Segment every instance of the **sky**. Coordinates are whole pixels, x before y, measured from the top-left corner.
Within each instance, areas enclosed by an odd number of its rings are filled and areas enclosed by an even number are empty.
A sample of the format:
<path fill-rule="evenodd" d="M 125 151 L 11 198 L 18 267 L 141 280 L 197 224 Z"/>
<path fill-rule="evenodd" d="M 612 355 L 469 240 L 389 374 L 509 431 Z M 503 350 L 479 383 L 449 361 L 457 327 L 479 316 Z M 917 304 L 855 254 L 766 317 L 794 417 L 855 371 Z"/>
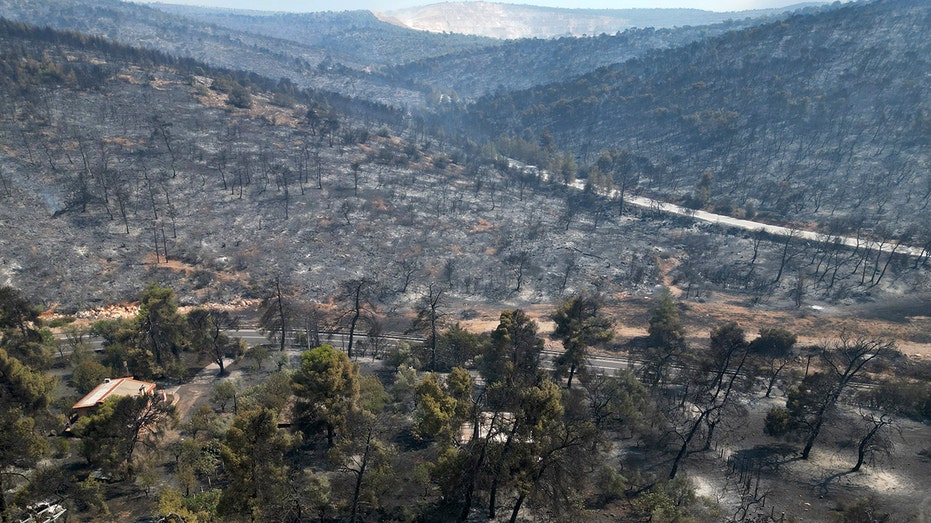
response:
<path fill-rule="evenodd" d="M 362 10 L 385 11 L 440 2 L 442 0 L 157 0 L 166 3 L 261 10 L 268 11 L 289 11 L 296 12 Z M 800 3 L 805 0 L 619 0 L 488 0 L 503 3 L 526 4 L 553 7 L 599 9 L 646 8 L 692 8 L 716 11 L 730 11 L 782 7 Z"/>

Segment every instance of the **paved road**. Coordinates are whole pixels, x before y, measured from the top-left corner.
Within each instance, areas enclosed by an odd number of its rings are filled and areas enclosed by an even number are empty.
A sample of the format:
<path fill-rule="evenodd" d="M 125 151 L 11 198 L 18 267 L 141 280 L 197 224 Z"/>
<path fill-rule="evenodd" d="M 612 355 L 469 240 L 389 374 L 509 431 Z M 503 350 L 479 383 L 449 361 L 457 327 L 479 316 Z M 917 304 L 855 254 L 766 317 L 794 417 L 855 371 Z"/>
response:
<path fill-rule="evenodd" d="M 884 252 L 894 252 L 911 256 L 922 256 L 926 254 L 923 248 L 899 244 L 895 242 L 887 243 L 882 243 L 854 237 L 831 235 L 810 231 L 768 224 L 687 208 L 673 204 L 640 196 L 625 195 L 625 203 L 637 207 L 653 211 L 676 215 L 689 217 L 699 221 L 752 231 L 763 231 L 771 235 L 796 238 L 822 243 L 838 244 L 853 248 L 859 248 Z M 580 190 L 584 190 L 584 181 L 576 180 L 571 186 Z M 609 196 L 616 199 L 619 195 L 619 191 L 613 189 Z"/>
<path fill-rule="evenodd" d="M 924 250 L 920 248 L 892 243 L 881 243 L 860 238 L 832 235 L 768 224 L 716 214 L 704 211 L 685 208 L 680 206 L 643 197 L 635 196 L 625 196 L 625 202 L 638 207 L 676 215 L 687 216 L 700 221 L 753 231 L 762 231 L 773 235 L 796 238 L 823 243 L 835 243 L 854 248 L 861 248 L 886 252 L 895 252 L 912 256 L 924 256 Z"/>
<path fill-rule="evenodd" d="M 619 356 L 600 354 L 590 354 L 587 359 L 587 364 L 590 369 L 595 369 L 600 370 L 608 374 L 613 374 L 618 370 L 632 370 L 639 365 L 637 362 L 625 356 Z M 542 357 L 544 367 L 551 368 L 552 361 L 562 353 L 562 351 L 550 350 L 544 350 Z"/>
<path fill-rule="evenodd" d="M 620 369 L 631 369 L 638 364 L 624 356 L 618 356 L 595 354 L 588 357 L 588 367 L 602 370 L 608 373 L 612 373 Z M 269 343 L 268 339 L 256 330 L 252 329 L 242 329 L 238 331 L 230 331 L 229 335 L 242 338 L 251 346 Z M 346 350 L 348 343 L 348 333 L 321 333 L 321 341 L 330 344 L 337 349 Z M 402 340 L 412 344 L 423 342 L 423 338 L 409 336 L 397 334 L 389 334 L 384 337 L 391 346 Z M 542 355 L 545 366 L 563 352 L 555 350 L 545 350 Z M 356 334 L 354 338 L 354 346 L 360 342 L 366 340 L 366 336 Z M 289 352 L 295 350 L 292 346 Z"/>
<path fill-rule="evenodd" d="M 243 328 L 236 331 L 227 331 L 227 335 L 243 339 L 248 343 L 250 347 L 263 344 L 276 344 L 276 342 L 271 342 L 264 334 L 253 328 Z M 338 349 L 347 350 L 349 337 L 348 332 L 328 331 L 323 331 L 319 334 L 321 343 L 329 344 Z M 390 347 L 400 342 L 404 342 L 414 344 L 423 342 L 425 338 L 400 334 L 387 334 L 381 336 L 381 339 L 387 342 Z M 353 337 L 354 348 L 357 344 L 367 341 L 367 336 L 363 333 L 356 332 Z"/>
<path fill-rule="evenodd" d="M 638 366 L 638 362 L 625 356 L 619 356 L 603 354 L 591 354 L 587 361 L 589 368 L 600 370 L 608 374 L 613 374 L 618 370 L 632 370 Z M 227 331 L 227 335 L 245 340 L 250 348 L 261 345 L 276 345 L 254 327 L 247 327 L 237 330 Z M 195 376 L 183 385 L 171 388 L 168 392 L 177 393 L 187 385 L 201 385 L 214 382 L 217 378 L 218 367 L 216 363 L 209 363 Z M 321 332 L 321 342 L 332 345 L 336 349 L 346 351 L 348 344 L 348 332 Z M 389 334 L 382 337 L 390 348 L 402 341 L 413 345 L 424 341 L 424 338 L 400 334 Z M 544 350 L 542 357 L 542 363 L 545 368 L 552 368 L 552 361 L 563 351 L 555 350 Z M 93 346 L 97 350 L 103 350 L 103 339 L 98 337 L 85 337 L 84 341 Z M 292 361 L 298 357 L 305 348 L 288 345 L 286 352 Z M 365 334 L 355 334 L 354 339 L 354 346 L 367 340 Z M 64 355 L 70 354 L 70 348 L 64 348 Z M 233 364 L 233 360 L 226 360 L 227 365 Z M 60 337 L 61 342 L 64 338 Z"/>
<path fill-rule="evenodd" d="M 266 344 L 275 345 L 266 336 L 255 328 L 248 327 L 237 330 L 225 331 L 228 336 L 245 340 L 250 347 Z M 348 333 L 338 332 L 321 332 L 321 342 L 331 345 L 335 348 L 345 350 L 348 346 Z M 381 337 L 391 346 L 402 341 L 413 344 L 424 342 L 423 338 L 399 334 L 387 334 Z M 92 336 L 84 336 L 83 342 L 89 345 L 96 351 L 103 351 L 104 338 Z M 367 340 L 367 336 L 357 332 L 354 336 L 354 346 Z M 69 355 L 73 349 L 67 345 L 63 350 L 64 355 Z M 64 334 L 59 334 L 58 341 L 64 343 L 67 339 Z"/>
<path fill-rule="evenodd" d="M 588 355 L 587 364 L 590 369 L 600 370 L 607 374 L 613 374 L 619 370 L 634 370 L 640 366 L 640 361 L 626 356 L 597 353 Z M 272 344 L 262 333 L 253 328 L 245 328 L 237 331 L 227 331 L 228 336 L 244 339 L 250 347 L 266 344 Z M 321 341 L 331 345 L 337 349 L 345 351 L 348 344 L 348 333 L 336 332 L 321 333 Z M 219 368 L 216 363 L 210 363 L 187 383 L 208 383 L 216 380 Z M 401 341 L 413 344 L 424 341 L 423 338 L 400 334 L 387 334 L 383 337 L 390 347 Z M 542 354 L 542 367 L 552 369 L 552 361 L 563 352 L 558 350 L 544 350 Z M 305 348 L 289 345 L 286 351 L 289 357 L 293 360 L 299 357 Z M 97 348 L 102 348 L 103 339 L 97 338 L 91 338 L 87 341 Z M 855 382 L 850 386 L 862 389 L 876 386 L 868 383 Z M 354 335 L 354 345 L 366 340 L 366 335 Z M 227 365 L 233 364 L 233 360 L 226 360 Z M 66 349 L 65 354 L 70 352 Z"/>

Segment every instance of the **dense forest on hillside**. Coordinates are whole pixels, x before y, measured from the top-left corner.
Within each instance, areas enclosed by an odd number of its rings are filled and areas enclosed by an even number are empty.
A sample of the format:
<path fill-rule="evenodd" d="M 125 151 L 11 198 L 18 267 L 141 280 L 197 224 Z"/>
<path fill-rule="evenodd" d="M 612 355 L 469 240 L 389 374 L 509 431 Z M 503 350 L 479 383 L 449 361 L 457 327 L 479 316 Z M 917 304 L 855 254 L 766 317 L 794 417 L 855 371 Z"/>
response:
<path fill-rule="evenodd" d="M 784 21 L 706 39 L 680 49 L 655 52 L 557 86 L 487 97 L 470 106 L 464 119 L 476 129 L 540 140 L 544 132 L 561 147 L 592 160 L 607 147 L 625 150 L 654 166 L 653 173 L 629 173 L 637 188 L 729 214 L 754 212 L 774 220 L 813 222 L 827 230 L 849 233 L 866 230 L 910 240 L 923 237 L 931 191 L 924 168 L 928 158 L 929 114 L 931 86 L 927 63 L 931 10 L 925 2 L 892 0 L 845 6 L 819 14 L 794 16 Z M 697 187 L 707 178 L 707 189 Z"/>
<path fill-rule="evenodd" d="M 381 21 L 368 11 L 349 11 L 337 13 L 293 13 L 227 12 L 214 9 L 156 4 L 157 9 L 237 31 L 284 39 L 327 51 L 327 64 L 340 64 L 356 69 L 364 68 L 378 77 L 385 76 L 392 83 L 426 93 L 428 102 L 468 99 L 494 91 L 508 91 L 548 84 L 590 72 L 602 66 L 620 63 L 651 49 L 673 47 L 728 31 L 753 26 L 784 15 L 754 12 L 739 20 L 720 21 L 722 15 L 714 14 L 715 25 L 703 24 L 702 12 L 696 11 L 690 23 L 685 23 L 687 10 L 656 10 L 655 17 L 666 17 L 667 25 L 681 25 L 675 28 L 655 29 L 648 24 L 620 33 L 594 35 L 590 38 L 528 39 L 506 41 L 442 33 L 430 33 L 406 29 Z M 568 16 L 586 14 L 591 10 L 568 10 Z M 679 24 L 670 23 L 670 19 L 679 20 Z"/>

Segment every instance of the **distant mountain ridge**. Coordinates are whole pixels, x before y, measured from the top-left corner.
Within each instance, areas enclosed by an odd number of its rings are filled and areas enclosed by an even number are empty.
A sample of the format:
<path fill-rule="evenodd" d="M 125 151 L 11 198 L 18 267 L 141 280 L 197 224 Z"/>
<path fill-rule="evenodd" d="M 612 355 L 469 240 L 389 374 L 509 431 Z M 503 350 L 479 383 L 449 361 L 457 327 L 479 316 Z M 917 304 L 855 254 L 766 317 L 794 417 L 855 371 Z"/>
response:
<path fill-rule="evenodd" d="M 245 17 L 241 13 L 218 11 L 217 19 L 228 19 L 233 27 L 229 28 L 211 20 L 201 20 L 193 7 L 180 14 L 161 10 L 154 6 L 116 0 L 44 0 L 40 2 L 21 0 L 0 0 L 0 16 L 15 21 L 104 37 L 120 43 L 158 50 L 174 56 L 194 59 L 219 67 L 244 70 L 272 79 L 286 78 L 300 87 L 347 93 L 354 97 L 413 105 L 421 103 L 422 95 L 405 88 L 385 84 L 380 78 L 363 70 L 405 46 L 413 51 L 407 59 L 424 59 L 423 53 L 443 49 L 443 42 L 451 42 L 447 52 L 474 46 L 494 44 L 493 40 L 474 37 L 439 35 L 399 28 L 379 21 L 366 12 L 292 14 L 286 21 L 260 12 L 250 20 L 266 22 L 271 19 L 272 29 L 263 34 L 259 26 L 247 32 L 234 26 Z M 328 43 L 324 46 L 316 45 L 310 36 L 329 24 L 333 26 L 320 38 Z"/>
<path fill-rule="evenodd" d="M 293 13 L 217 9 L 156 3 L 145 5 L 114 0 L 0 0 L 0 16 L 13 20 L 101 36 L 129 45 L 137 45 L 227 68 L 246 70 L 274 80 L 285 78 L 299 87 L 335 92 L 396 107 L 423 108 L 434 102 L 470 100 L 485 94 L 569 80 L 603 66 L 627 60 L 653 48 L 675 47 L 703 38 L 777 19 L 785 14 L 686 27 L 616 31 L 589 38 L 530 39 L 504 40 L 475 36 L 431 33 L 385 22 L 368 11 Z M 621 11 L 566 10 L 535 8 L 542 12 L 555 13 L 567 24 L 577 14 L 609 14 Z M 660 22 L 640 17 L 642 24 Z M 688 18 L 699 22 L 698 14 Z"/>
<path fill-rule="evenodd" d="M 569 37 L 554 39 L 527 38 L 508 40 L 448 33 L 442 34 L 412 29 L 383 21 L 370 11 L 292 13 L 219 9 L 155 3 L 152 7 L 190 23 L 197 22 L 249 38 L 278 39 L 296 48 L 325 53 L 316 63 L 315 71 L 294 80 L 300 85 L 317 77 L 326 77 L 331 81 L 311 84 L 337 90 L 349 89 L 354 96 L 368 97 L 389 105 L 424 106 L 432 101 L 467 100 L 501 89 L 525 88 L 569 79 L 602 66 L 621 62 L 653 48 L 675 47 L 703 38 L 785 17 L 786 13 L 756 18 L 750 17 L 709 25 L 654 29 L 633 29 L 587 38 Z M 616 12 L 606 11 L 533 8 L 556 14 L 572 25 L 574 15 Z M 338 82 L 339 73 L 345 74 L 345 82 Z M 639 17 L 646 23 L 656 20 Z"/>
<path fill-rule="evenodd" d="M 750 18 L 710 25 L 660 29 L 648 28 L 636 28 L 613 34 L 603 34 L 587 38 L 567 37 L 548 39 L 523 39 L 503 41 L 497 45 L 416 61 L 386 69 L 385 74 L 400 81 L 407 81 L 421 89 L 430 89 L 432 98 L 444 98 L 450 101 L 469 101 L 486 94 L 523 89 L 565 81 L 594 71 L 600 67 L 621 63 L 654 50 L 680 47 L 702 39 L 748 28 L 773 20 L 788 17 L 788 12 L 778 17 Z"/>
<path fill-rule="evenodd" d="M 459 34 L 431 34 L 379 20 L 372 12 L 361 10 L 334 12 L 316 12 L 300 13 L 230 10 L 163 3 L 153 3 L 152 7 L 165 12 L 239 32 L 264 36 L 323 50 L 333 59 L 351 68 L 360 69 L 383 64 L 393 64 L 456 53 L 498 44 L 495 40 Z"/>
<path fill-rule="evenodd" d="M 734 12 L 715 12 L 698 9 L 683 8 L 677 9 L 567 9 L 488 2 L 445 2 L 375 14 L 383 20 L 413 29 L 443 33 L 457 33 L 503 39 L 538 38 L 610 34 L 636 27 L 662 28 L 713 24 L 730 20 L 773 15 L 816 4 L 812 3 L 795 5 L 780 9 L 768 9 Z"/>

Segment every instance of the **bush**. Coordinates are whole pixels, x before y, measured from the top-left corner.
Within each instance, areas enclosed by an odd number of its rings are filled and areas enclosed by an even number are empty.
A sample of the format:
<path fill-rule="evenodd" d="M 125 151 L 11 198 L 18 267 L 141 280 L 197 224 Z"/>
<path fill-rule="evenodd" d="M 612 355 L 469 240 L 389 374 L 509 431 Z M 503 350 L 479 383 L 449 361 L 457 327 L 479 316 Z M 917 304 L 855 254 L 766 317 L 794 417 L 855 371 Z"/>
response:
<path fill-rule="evenodd" d="M 238 84 L 234 84 L 228 96 L 228 103 L 238 108 L 245 109 L 252 107 L 252 97 L 250 92 L 245 88 Z"/>
<path fill-rule="evenodd" d="M 271 103 L 279 107 L 288 108 L 293 108 L 297 103 L 296 99 L 292 96 L 284 93 L 276 92 L 273 96 Z"/>
<path fill-rule="evenodd" d="M 890 521 L 890 515 L 879 510 L 878 501 L 874 498 L 861 498 L 852 504 L 839 507 L 840 514 L 835 517 L 835 521 L 839 523 L 882 523 Z"/>
<path fill-rule="evenodd" d="M 876 402 L 892 406 L 904 416 L 917 421 L 931 421 L 931 384 L 924 382 L 896 381 L 882 383 L 874 393 Z"/>
<path fill-rule="evenodd" d="M 687 480 L 677 479 L 658 483 L 648 490 L 630 501 L 635 515 L 651 521 L 683 521 L 690 515 L 694 515 L 699 509 L 695 506 L 696 498 L 693 487 Z"/>
<path fill-rule="evenodd" d="M 45 326 L 49 328 L 56 328 L 64 326 L 73 323 L 77 319 L 71 316 L 64 316 L 55 318 L 45 323 Z"/>
<path fill-rule="evenodd" d="M 440 154 L 433 157 L 432 163 L 435 168 L 439 170 L 444 170 L 449 166 L 451 162 L 449 158 L 444 155 Z"/>
<path fill-rule="evenodd" d="M 782 407 L 774 407 L 766 415 L 764 426 L 764 432 L 768 435 L 775 437 L 781 437 L 789 432 L 791 424 L 791 416 L 788 410 Z"/>
<path fill-rule="evenodd" d="M 599 469 L 596 483 L 598 491 L 597 498 L 597 502 L 603 506 L 611 502 L 622 498 L 625 492 L 627 480 L 616 470 L 608 465 L 604 465 Z"/>
<path fill-rule="evenodd" d="M 392 349 L 388 351 L 385 362 L 388 366 L 393 368 L 410 367 L 418 370 L 422 366 L 420 361 L 415 355 L 410 345 L 404 343 L 400 343 Z"/>

